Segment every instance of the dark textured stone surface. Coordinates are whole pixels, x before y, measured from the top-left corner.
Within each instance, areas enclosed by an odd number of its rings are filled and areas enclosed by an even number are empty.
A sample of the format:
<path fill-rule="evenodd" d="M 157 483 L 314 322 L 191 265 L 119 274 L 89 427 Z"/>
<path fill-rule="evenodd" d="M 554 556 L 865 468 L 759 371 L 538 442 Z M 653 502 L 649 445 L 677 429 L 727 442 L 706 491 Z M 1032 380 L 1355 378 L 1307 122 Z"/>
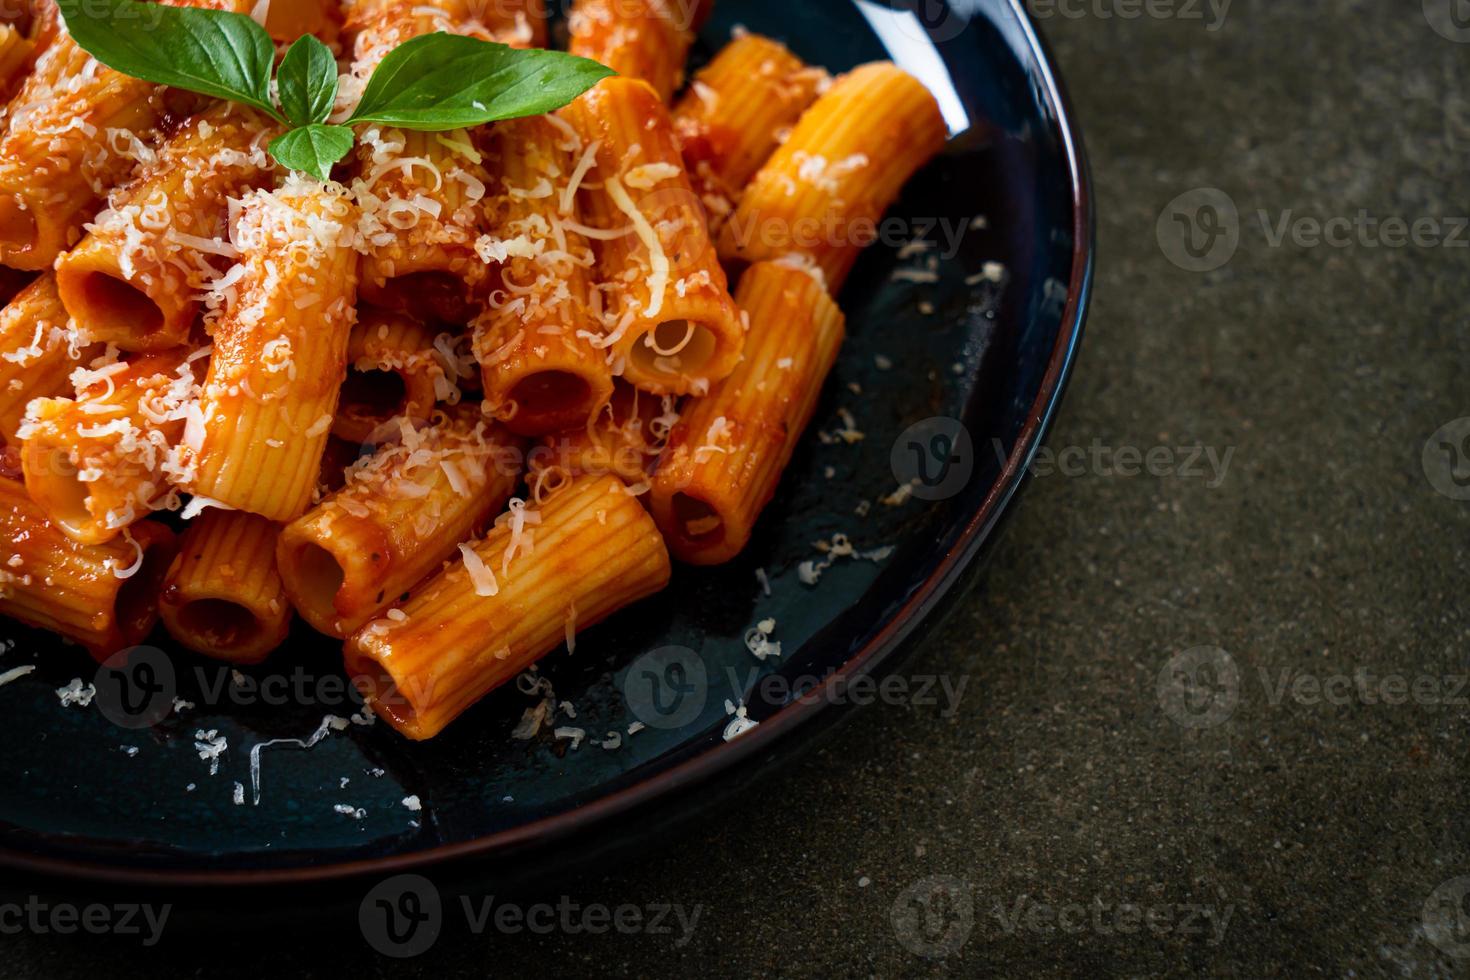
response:
<path fill-rule="evenodd" d="M 1283 676 L 1451 677 L 1470 673 L 1470 612 L 1464 598 L 1470 505 L 1435 492 L 1420 461 L 1429 434 L 1469 412 L 1466 248 L 1271 245 L 1257 216 L 1446 218 L 1470 213 L 1470 107 L 1462 90 L 1470 49 L 1430 30 L 1417 2 L 1235 2 L 1215 32 L 1203 20 L 1099 17 L 1128 3 L 1078 0 L 1045 22 L 1089 138 L 1101 214 L 1099 287 L 1079 370 L 1050 447 L 1206 447 L 1231 455 L 1223 479 L 1056 472 L 1035 479 L 982 587 L 904 670 L 968 680 L 952 718 L 935 708 L 873 707 L 780 777 L 763 782 L 725 813 L 670 839 L 660 855 L 566 887 L 578 903 L 702 905 L 702 916 L 686 946 L 667 936 L 470 936 L 460 917 L 427 955 L 401 963 L 371 956 L 350 932 L 320 940 L 165 941 L 162 951 L 7 935 L 4 973 L 10 977 L 257 976 L 264 947 L 273 971 L 325 977 L 625 974 L 811 975 L 978 974 L 1456 975 L 1470 970 L 1427 939 L 1421 909 L 1440 883 L 1470 872 L 1465 705 L 1368 703 L 1354 690 L 1341 705 L 1275 695 Z M 1201 275 L 1171 265 L 1154 237 L 1158 214 L 1177 195 L 1203 185 L 1227 191 L 1242 215 L 1240 248 L 1224 267 Z M 1204 644 L 1225 649 L 1238 669 L 1238 706 L 1218 726 L 1189 730 L 1167 717 L 1155 692 L 1160 671 L 1176 653 Z M 968 942 L 948 959 L 924 960 L 902 943 L 889 914 L 906 889 L 935 874 L 964 880 L 976 918 Z M 1006 924 L 1033 904 L 1084 907 L 1065 931 Z M 1124 902 L 1173 916 L 1160 933 L 1117 934 L 1113 917 Z M 1222 938 L 1181 928 L 1186 904 L 1230 914 Z"/>

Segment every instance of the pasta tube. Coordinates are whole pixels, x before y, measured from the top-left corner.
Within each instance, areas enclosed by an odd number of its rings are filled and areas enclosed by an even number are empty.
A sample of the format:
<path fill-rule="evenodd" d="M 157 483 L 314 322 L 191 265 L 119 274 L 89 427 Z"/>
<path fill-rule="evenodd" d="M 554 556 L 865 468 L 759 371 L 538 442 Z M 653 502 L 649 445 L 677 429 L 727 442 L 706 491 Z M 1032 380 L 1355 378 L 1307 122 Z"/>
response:
<path fill-rule="evenodd" d="M 650 396 L 619 380 L 609 403 L 581 428 L 567 430 L 544 438 L 529 454 L 528 463 L 531 473 L 528 481 L 537 500 L 581 475 L 613 473 L 630 486 L 646 485 L 652 465 L 661 453 L 673 425 L 679 417 L 674 396 Z"/>
<path fill-rule="evenodd" d="M 465 130 L 447 134 L 371 128 L 363 136 L 358 160 L 363 176 L 354 183 L 354 192 L 364 210 L 364 230 L 369 248 L 363 260 L 362 291 L 364 299 L 378 306 L 436 322 L 462 325 L 474 314 L 489 270 L 474 248 L 485 227 L 483 199 L 491 179 Z"/>
<path fill-rule="evenodd" d="M 390 15 L 400 19 L 412 18 L 414 33 L 460 33 L 521 48 L 546 46 L 546 17 L 545 0 L 430 0 L 414 3 L 397 0 L 373 0 L 381 6 L 398 9 L 390 11 Z"/>
<path fill-rule="evenodd" d="M 320 632 L 339 637 L 352 633 L 394 603 L 452 554 L 456 545 L 479 530 L 504 506 L 521 475 L 520 443 L 492 429 L 475 413 L 462 409 L 422 432 L 403 419 L 401 441 L 384 447 L 348 472 L 347 485 L 283 531 L 277 558 L 288 595 L 306 621 Z"/>
<path fill-rule="evenodd" d="M 21 483 L 0 478 L 0 613 L 32 626 L 51 630 L 82 644 L 99 661 L 146 638 L 156 621 L 158 588 L 176 548 L 173 533 L 157 522 L 145 521 L 133 526 L 123 538 L 104 545 L 83 545 L 74 541 L 49 522 L 41 508 L 31 501 Z"/>
<path fill-rule="evenodd" d="M 32 51 L 31 42 L 18 27 L 7 23 L 0 23 L 0 92 L 8 94 L 14 81 L 22 74 Z"/>
<path fill-rule="evenodd" d="M 34 399 L 71 393 L 69 379 L 73 370 L 96 356 L 98 348 L 78 347 L 77 338 L 56 288 L 54 275 L 46 272 L 20 292 L 0 313 L 0 439 L 14 443 L 28 404 Z"/>
<path fill-rule="evenodd" d="M 0 95 L 7 99 L 12 96 L 39 58 L 55 39 L 60 25 L 60 14 L 54 0 L 34 0 L 34 2 L 22 2 L 19 11 L 11 11 L 0 26 Z"/>
<path fill-rule="evenodd" d="M 63 32 L 44 51 L 9 107 L 0 138 L 0 264 L 27 270 L 48 269 L 60 253 L 81 238 L 82 228 L 108 190 L 127 179 L 137 163 L 151 159 L 160 137 L 160 122 L 199 103 L 198 97 L 130 77 L 99 64 Z M 252 0 L 166 0 L 170 5 L 204 7 L 248 12 Z"/>
<path fill-rule="evenodd" d="M 263 25 L 272 38 L 279 44 L 289 44 L 308 33 L 330 44 L 340 32 L 338 0 L 265 0 Z M 261 6 L 258 0 L 240 0 L 231 9 L 244 13 L 255 13 Z"/>
<path fill-rule="evenodd" d="M 434 346 L 435 334 L 417 321 L 404 315 L 375 311 L 365 314 L 351 332 L 347 353 L 347 371 L 331 433 L 337 438 L 361 445 L 371 442 L 388 423 L 399 416 L 427 422 L 438 398 L 450 396 L 446 373 Z"/>
<path fill-rule="evenodd" d="M 495 40 L 517 48 L 548 48 L 547 27 L 547 0 L 464 0 L 468 7 L 470 17 L 486 25 Z"/>
<path fill-rule="evenodd" d="M 531 437 L 586 423 L 611 395 L 614 381 L 604 352 L 597 344 L 602 334 L 600 321 L 590 306 L 592 252 L 576 228 L 572 179 L 574 163 L 566 142 L 566 133 L 542 116 L 499 123 L 492 128 L 489 158 L 499 175 L 500 192 L 493 202 L 492 236 L 481 243 L 483 257 L 500 260 L 499 287 L 490 296 L 486 310 L 472 325 L 474 352 L 481 367 L 486 408 L 514 432 Z"/>
<path fill-rule="evenodd" d="M 367 249 L 362 265 L 361 290 L 364 299 L 382 308 L 409 313 L 420 319 L 464 325 L 477 308 L 488 270 L 474 248 L 485 227 L 484 200 L 491 178 L 470 135 L 464 129 L 448 133 L 421 132 L 369 125 L 361 131 L 357 157 L 358 177 L 352 188 L 362 210 Z M 486 25 L 470 16 L 468 0 L 438 0 L 424 3 L 375 1 L 362 4 L 348 26 L 356 32 L 352 87 L 363 87 L 382 58 L 398 45 L 417 36 L 441 31 L 493 39 Z"/>
<path fill-rule="evenodd" d="M 714 387 L 709 396 L 693 402 L 675 427 L 652 482 L 649 506 L 674 556 L 694 564 L 717 564 L 730 560 L 745 547 L 760 511 L 769 503 L 796 444 L 811 419 L 824 380 L 834 363 L 844 335 L 844 316 L 819 282 L 805 271 L 775 263 L 757 263 L 743 275 L 737 297 L 752 322 L 744 358 L 735 373 Z"/>
<path fill-rule="evenodd" d="M 346 30 L 353 38 L 354 76 L 358 78 L 351 86 L 364 85 L 378 63 L 397 46 L 419 35 L 441 32 L 463 34 L 520 48 L 546 47 L 546 0 L 349 0 Z"/>
<path fill-rule="evenodd" d="M 193 521 L 179 540 L 179 550 L 164 580 L 159 613 L 169 633 L 185 647 L 210 657 L 239 664 L 258 664 L 285 641 L 293 614 L 277 573 L 275 551 L 281 528 L 267 519 L 243 512 L 210 508 Z"/>
<path fill-rule="evenodd" d="M 685 64 L 697 28 L 711 5 L 700 0 L 576 0 L 569 17 L 569 53 L 598 61 L 614 70 L 619 76 L 646 81 L 666 103 L 683 82 Z"/>
<path fill-rule="evenodd" d="M 356 314 L 357 212 L 341 184 L 322 184 L 293 175 L 279 192 L 256 191 L 245 198 L 236 232 L 242 262 L 220 281 L 233 281 L 213 325 L 214 351 L 201 397 L 198 422 L 189 426 L 180 447 L 180 481 L 192 493 L 281 522 L 296 519 L 310 504 L 345 373 L 346 350 Z"/>
<path fill-rule="evenodd" d="M 73 372 L 76 398 L 49 398 L 32 401 L 20 433 L 26 488 L 59 530 L 83 544 L 104 544 L 157 508 L 171 492 L 165 474 L 174 447 L 183 433 L 188 406 L 197 392 L 195 363 L 200 357 L 180 347 L 172 350 Z"/>
<path fill-rule="evenodd" d="M 609 230 L 601 244 L 599 262 L 611 331 L 599 342 L 613 350 L 624 377 L 639 388 L 661 394 L 700 392 L 735 368 L 743 343 L 743 326 L 709 236 L 702 208 L 689 183 L 666 109 L 646 83 L 609 77 L 562 111 L 596 157 L 596 169 L 587 177 L 600 185 L 581 189 L 589 223 Z"/>
<path fill-rule="evenodd" d="M 270 182 L 276 169 L 265 148 L 278 130 L 263 114 L 231 103 L 224 103 L 189 120 L 157 153 L 133 181 L 112 193 L 108 207 L 89 225 L 87 238 L 57 262 L 57 284 L 66 307 L 88 338 L 113 343 L 126 351 L 161 350 L 186 342 L 200 311 L 198 296 L 220 273 L 222 261 L 237 254 L 227 235 L 229 200 Z"/>
<path fill-rule="evenodd" d="M 258 664 L 284 641 L 291 629 L 291 609 L 275 567 L 275 548 L 282 526 L 240 510 L 221 510 L 211 507 L 199 515 L 179 539 L 179 550 L 164 580 L 158 613 L 173 639 L 203 655 L 237 664 Z"/>
<path fill-rule="evenodd" d="M 673 111 L 673 119 L 691 181 L 710 215 L 712 229 L 717 231 L 747 183 L 830 79 L 823 69 L 808 67 L 779 42 L 754 34 L 744 34 L 731 41 L 696 77 Z"/>
<path fill-rule="evenodd" d="M 147 145 L 157 137 L 153 129 L 163 109 L 162 98 L 156 86 L 99 65 L 67 36 L 60 39 L 45 52 L 11 104 L 0 146 L 0 263 L 31 271 L 49 267 L 60 252 L 72 245 L 80 235 L 82 225 L 106 190 L 126 178 L 139 157 L 151 152 Z"/>
<path fill-rule="evenodd" d="M 671 568 L 666 548 L 647 512 L 614 476 L 588 477 L 573 482 L 534 511 L 517 501 L 483 540 L 461 546 L 461 559 L 423 585 L 402 606 L 356 632 L 345 645 L 346 666 L 380 717 L 409 738 L 424 740 L 435 735 L 481 697 L 507 681 L 565 641 L 571 647 L 577 631 L 666 586 Z"/>
<path fill-rule="evenodd" d="M 800 119 L 792 133 L 755 176 L 719 237 L 720 257 L 735 266 L 792 256 L 809 261 L 822 272 L 831 291 L 838 292 L 860 250 L 877 237 L 876 224 L 914 172 L 943 147 L 947 129 L 934 98 L 919 81 L 889 62 L 866 64 L 837 79 Z"/>

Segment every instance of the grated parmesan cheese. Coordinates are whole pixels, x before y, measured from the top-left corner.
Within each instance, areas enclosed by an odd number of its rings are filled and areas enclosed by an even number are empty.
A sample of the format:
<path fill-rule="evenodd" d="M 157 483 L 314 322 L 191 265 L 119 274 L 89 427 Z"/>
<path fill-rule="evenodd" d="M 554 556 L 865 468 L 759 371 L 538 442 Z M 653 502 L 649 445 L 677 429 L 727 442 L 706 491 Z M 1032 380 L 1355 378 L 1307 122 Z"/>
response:
<path fill-rule="evenodd" d="M 628 217 L 633 226 L 635 233 L 649 253 L 650 273 L 647 282 L 649 290 L 649 300 L 643 315 L 648 318 L 655 318 L 661 312 L 670 280 L 671 265 L 656 232 L 626 192 L 618 178 L 609 175 L 604 185 L 606 192 L 616 207 Z"/>
<path fill-rule="evenodd" d="M 28 675 L 36 670 L 35 665 L 24 665 L 6 671 L 0 674 L 0 688 Z"/>
<path fill-rule="evenodd" d="M 493 572 L 483 561 L 476 551 L 468 543 L 461 543 L 458 547 L 463 558 L 464 566 L 474 587 L 476 595 L 482 597 L 492 597 L 498 595 L 499 587 Z"/>

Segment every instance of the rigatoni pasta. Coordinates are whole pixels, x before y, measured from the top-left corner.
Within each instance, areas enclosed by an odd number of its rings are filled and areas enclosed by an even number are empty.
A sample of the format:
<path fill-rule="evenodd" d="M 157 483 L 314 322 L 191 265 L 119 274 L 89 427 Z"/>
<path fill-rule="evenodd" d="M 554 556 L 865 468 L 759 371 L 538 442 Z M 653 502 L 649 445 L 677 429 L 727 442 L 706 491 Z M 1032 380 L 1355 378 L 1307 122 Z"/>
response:
<path fill-rule="evenodd" d="M 255 14 L 258 10 L 264 13 L 263 26 L 275 42 L 288 44 L 305 35 L 314 35 L 327 42 L 333 41 L 341 29 L 339 0 L 269 0 L 263 5 L 257 0 L 240 0 L 239 4 L 228 9 Z"/>
<path fill-rule="evenodd" d="M 808 67 L 780 42 L 749 32 L 734 39 L 706 66 L 698 72 L 673 112 L 674 124 L 691 181 L 709 213 L 711 229 L 716 233 L 749 181 L 830 79 L 823 69 Z"/>
<path fill-rule="evenodd" d="M 398 417 L 428 421 L 437 399 L 450 397 L 450 383 L 439 351 L 435 347 L 436 333 L 407 315 L 374 310 L 367 312 L 351 331 L 347 352 L 347 372 L 332 428 L 333 436 L 362 446 L 369 443 Z"/>
<path fill-rule="evenodd" d="M 755 176 L 719 236 L 720 258 L 741 268 L 748 263 L 794 256 L 820 269 L 833 293 L 838 292 L 859 252 L 877 238 L 876 224 L 911 175 L 942 148 L 948 130 L 933 95 L 916 79 L 892 63 L 866 64 L 838 78 L 801 118 L 790 135 Z"/>
<path fill-rule="evenodd" d="M 478 699 L 510 679 L 562 643 L 574 644 L 575 634 L 625 606 L 662 589 L 670 577 L 669 553 L 646 511 L 615 476 L 587 476 L 568 485 L 535 510 L 517 500 L 485 539 L 462 546 L 460 559 L 416 591 L 405 604 L 358 630 L 346 643 L 346 664 L 378 715 L 411 739 L 431 738 Z"/>
<path fill-rule="evenodd" d="M 696 400 L 675 426 L 651 484 L 650 508 L 673 554 L 692 564 L 716 564 L 730 560 L 746 546 L 757 517 L 773 495 L 798 439 L 811 419 L 823 382 L 835 361 L 844 335 L 844 317 L 825 289 L 810 273 L 788 266 L 769 262 L 752 265 L 741 281 L 736 300 L 751 319 L 745 357 L 733 374 L 716 385 L 708 397 Z"/>
<path fill-rule="evenodd" d="M 127 177 L 140 156 L 146 156 L 158 135 L 155 127 L 164 109 L 162 92 L 156 86 L 100 66 L 67 36 L 50 45 L 10 104 L 0 141 L 0 262 L 18 269 L 43 270 L 80 237 L 82 226 L 107 190 Z"/>
<path fill-rule="evenodd" d="M 175 537 L 168 528 L 152 520 L 132 526 L 124 537 L 103 545 L 83 545 L 63 534 L 28 496 L 23 485 L 13 480 L 0 477 L 0 614 L 59 634 L 82 645 L 99 661 L 146 638 L 156 622 L 159 585 L 174 553 Z"/>
<path fill-rule="evenodd" d="M 421 33 L 436 32 L 461 33 L 521 48 L 546 46 L 546 0 L 431 0 L 412 4 L 389 0 L 389 6 L 398 6 L 400 18 L 404 9 L 408 9 L 416 24 L 415 29 Z"/>
<path fill-rule="evenodd" d="M 466 0 L 472 16 L 488 26 L 495 40 L 516 48 L 545 48 L 547 44 L 547 0 Z"/>
<path fill-rule="evenodd" d="M 357 156 L 358 176 L 352 187 L 362 211 L 367 248 L 361 268 L 362 297 L 375 305 L 446 323 L 463 324 L 476 309 L 488 270 L 475 248 L 484 229 L 484 200 L 491 177 L 468 132 L 437 133 L 373 126 L 363 132 Z M 471 16 L 466 0 L 425 0 L 413 3 L 364 0 L 348 27 L 356 34 L 352 77 L 363 83 L 389 50 L 411 38 L 437 31 L 490 38 L 487 25 Z"/>
<path fill-rule="evenodd" d="M 130 351 L 163 350 L 186 342 L 200 311 L 199 295 L 231 262 L 236 253 L 227 236 L 229 200 L 273 182 L 275 167 L 265 148 L 279 130 L 266 116 L 252 109 L 225 103 L 187 121 L 141 169 L 133 181 L 113 192 L 107 206 L 88 227 L 87 237 L 57 262 L 57 283 L 65 305 L 89 339 L 113 344 Z"/>
<path fill-rule="evenodd" d="M 189 403 L 196 391 L 199 356 L 184 348 L 118 360 L 74 372 L 75 398 L 41 398 L 32 402 L 19 434 L 26 489 L 61 531 L 83 544 L 100 544 L 114 539 L 127 527 L 149 515 L 174 493 L 165 474 L 185 426 Z"/>
<path fill-rule="evenodd" d="M 238 273 L 212 327 L 214 347 L 197 412 L 181 443 L 181 483 L 192 493 L 281 522 L 293 520 L 309 507 L 345 373 L 347 344 L 356 316 L 358 210 L 344 187 L 294 178 L 276 192 L 256 191 L 246 198 L 235 235 L 241 259 Z"/>
<path fill-rule="evenodd" d="M 353 89 L 365 84 L 373 68 L 394 48 L 415 37 L 436 32 L 462 34 L 519 48 L 544 47 L 546 39 L 546 0 L 380 0 L 349 0 L 343 4 L 347 15 L 344 30 L 350 36 L 354 81 L 348 84 Z"/>
<path fill-rule="evenodd" d="M 346 485 L 285 529 L 279 545 L 279 565 L 289 596 L 304 618 L 320 632 L 335 636 L 348 635 L 395 602 L 453 553 L 456 545 L 481 528 L 504 506 L 521 476 L 521 444 L 468 409 L 460 409 L 421 429 L 407 419 L 399 419 L 400 437 L 348 470 Z"/>
<path fill-rule="evenodd" d="M 0 98 L 9 99 L 32 69 L 39 58 L 56 38 L 60 24 L 60 15 L 54 0 L 36 0 L 23 5 L 21 18 L 0 24 Z"/>
<path fill-rule="evenodd" d="M 257 96 L 245 107 L 146 83 L 103 67 L 61 29 L 52 0 L 39 0 L 30 22 L 0 21 L 0 91 L 14 92 L 0 124 L 0 614 L 72 637 L 100 659 L 145 637 L 158 617 L 179 645 L 233 664 L 258 664 L 285 644 L 294 616 L 343 643 L 344 664 L 382 719 L 412 739 L 432 738 L 480 698 L 600 620 L 668 585 L 671 555 L 696 566 L 729 561 L 745 547 L 812 414 L 845 332 L 835 296 L 871 223 L 944 139 L 944 124 L 928 91 L 892 64 L 864 65 L 834 82 L 775 40 L 742 33 L 699 74 L 670 114 L 705 0 L 576 0 L 570 48 L 619 72 L 538 54 L 518 64 L 556 67 L 531 85 L 556 112 L 443 132 L 433 128 L 499 118 L 501 104 L 445 109 L 427 89 L 466 72 L 490 101 L 514 52 L 463 41 L 466 37 L 518 46 L 546 43 L 545 0 L 165 0 L 253 15 L 281 46 L 311 32 L 330 46 L 300 46 L 316 65 L 314 105 L 304 109 L 277 77 L 283 115 L 352 124 L 352 131 L 286 131 Z M 431 85 L 372 71 L 413 38 L 406 60 L 432 52 Z M 254 75 L 272 59 L 260 31 L 234 19 L 255 36 Z M 107 58 L 104 44 L 71 20 L 75 35 Z"/>
<path fill-rule="evenodd" d="M 99 348 L 81 344 L 58 293 L 54 275 L 47 271 L 19 292 L 0 313 L 0 440 L 13 443 L 31 400 L 69 394 L 72 390 L 69 380 L 73 370 L 97 356 Z"/>
<path fill-rule="evenodd" d="M 597 183 L 582 189 L 588 223 L 606 231 L 599 243 L 599 264 L 609 332 L 600 342 L 615 354 L 615 371 L 642 389 L 661 394 L 699 393 L 735 368 L 743 342 L 743 326 L 709 236 L 703 210 L 689 182 L 666 109 L 646 83 L 630 79 L 608 78 L 561 111 L 594 155 L 597 164 L 586 179 Z"/>
<path fill-rule="evenodd" d="M 484 229 L 483 198 L 491 175 L 483 168 L 479 154 L 463 131 L 450 135 L 386 129 L 368 132 L 360 158 L 361 176 L 354 184 L 354 193 L 364 209 L 369 250 L 363 260 L 362 289 L 364 298 L 378 306 L 445 323 L 463 323 L 476 309 L 488 269 L 474 248 Z"/>
<path fill-rule="evenodd" d="M 646 81 L 663 101 L 667 101 L 683 82 L 685 62 L 694 37 L 694 31 L 707 13 L 709 5 L 701 0 L 576 0 L 569 15 L 570 52 L 605 64 L 621 76 Z"/>
<path fill-rule="evenodd" d="M 608 404 L 584 425 L 545 437 L 528 455 L 529 485 L 537 498 L 579 476 L 613 473 L 633 487 L 646 485 L 651 469 L 658 458 L 679 415 L 676 397 L 652 395 L 619 380 Z"/>
<path fill-rule="evenodd" d="M 110 189 L 128 179 L 136 165 L 151 158 L 164 133 L 162 126 L 173 113 L 189 114 L 199 103 L 199 98 L 134 78 L 101 65 L 63 32 L 47 46 L 9 106 L 0 135 L 0 264 L 31 271 L 49 268 L 61 252 L 75 244 L 96 206 Z M 171 5 L 249 12 L 254 0 L 161 0 Z"/>
<path fill-rule="evenodd" d="M 584 424 L 609 400 L 613 385 L 612 371 L 600 343 L 603 328 L 591 300 L 594 253 L 578 230 L 574 178 L 577 142 L 543 116 L 495 124 L 490 135 L 488 156 L 498 175 L 496 195 L 492 203 L 491 235 L 480 244 L 482 255 L 500 260 L 497 283 L 484 313 L 471 324 L 474 352 L 482 369 L 485 405 L 511 430 L 529 437 Z"/>
<path fill-rule="evenodd" d="M 262 662 L 287 638 L 293 610 L 285 595 L 276 568 L 276 544 L 281 530 L 278 524 L 247 512 L 207 509 L 179 539 L 178 552 L 164 579 L 159 612 L 167 631 L 183 645 L 206 656 L 232 663 L 249 664 Z"/>

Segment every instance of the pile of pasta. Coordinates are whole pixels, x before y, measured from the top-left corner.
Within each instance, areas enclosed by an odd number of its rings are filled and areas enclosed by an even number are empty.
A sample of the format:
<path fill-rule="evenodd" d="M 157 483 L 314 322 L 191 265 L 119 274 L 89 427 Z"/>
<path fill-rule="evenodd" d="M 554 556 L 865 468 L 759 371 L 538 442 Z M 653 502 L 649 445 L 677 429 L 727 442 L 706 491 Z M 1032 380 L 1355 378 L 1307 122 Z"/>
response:
<path fill-rule="evenodd" d="M 836 295 L 872 227 L 915 171 L 944 146 L 946 128 L 931 93 L 895 65 L 874 62 L 832 79 L 772 39 L 741 32 L 685 85 L 683 74 L 695 27 L 674 0 L 577 0 L 569 17 L 570 49 L 618 72 L 557 113 L 442 134 L 362 126 L 357 150 L 328 183 L 281 171 L 266 152 L 275 124 L 252 109 L 163 89 L 104 68 L 70 41 L 48 0 L 0 27 L 0 83 L 7 101 L 0 138 L 0 259 L 8 302 L 0 316 L 0 613 L 67 636 L 102 659 L 147 637 L 158 619 L 183 646 L 232 663 L 258 663 L 283 644 L 294 616 L 344 643 L 345 666 L 378 714 L 411 739 L 430 738 L 477 700 L 603 618 L 667 586 L 673 558 L 696 565 L 726 562 L 742 550 L 810 418 L 845 331 Z M 257 15 L 281 44 L 312 32 L 341 53 L 343 118 L 381 57 L 410 37 L 442 30 L 525 47 L 548 43 L 540 0 L 209 0 L 209 5 Z"/>

